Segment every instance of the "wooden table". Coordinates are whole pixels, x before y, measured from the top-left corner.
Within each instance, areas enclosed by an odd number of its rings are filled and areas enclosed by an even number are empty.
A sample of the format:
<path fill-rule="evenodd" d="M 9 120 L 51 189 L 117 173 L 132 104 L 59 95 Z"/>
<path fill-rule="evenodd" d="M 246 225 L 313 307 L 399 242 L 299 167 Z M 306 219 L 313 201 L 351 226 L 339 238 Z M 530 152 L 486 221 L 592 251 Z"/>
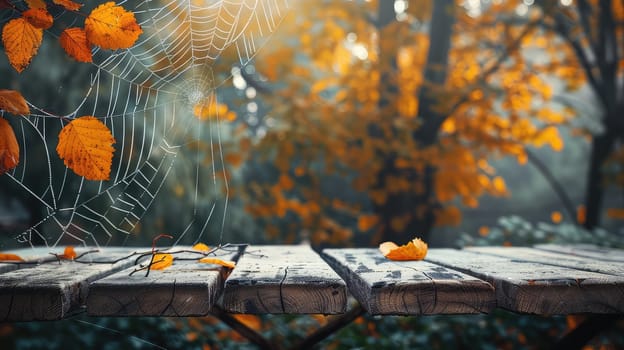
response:
<path fill-rule="evenodd" d="M 462 250 L 444 249 L 430 249 L 425 261 L 388 261 L 374 248 L 325 249 L 319 256 L 309 246 L 247 246 L 240 249 L 226 248 L 215 252 L 219 258 L 237 260 L 237 265 L 229 275 L 224 267 L 199 263 L 185 253 L 178 254 L 176 262 L 169 269 L 130 274 L 137 268 L 137 252 L 149 252 L 148 248 L 108 247 L 82 257 L 76 261 L 56 260 L 49 252 L 62 253 L 62 248 L 17 251 L 29 261 L 21 264 L 0 264 L 0 321 L 57 320 L 85 310 L 91 316 L 196 316 L 210 314 L 216 307 L 227 313 L 320 314 L 342 314 L 348 311 L 348 294 L 355 298 L 367 313 L 378 315 L 414 315 L 486 313 L 497 307 L 520 313 L 547 315 L 584 313 L 601 314 L 624 314 L 624 250 L 606 249 L 590 246 L 567 246 L 543 245 L 530 248 L 476 247 Z M 92 248 L 77 248 L 78 253 Z"/>

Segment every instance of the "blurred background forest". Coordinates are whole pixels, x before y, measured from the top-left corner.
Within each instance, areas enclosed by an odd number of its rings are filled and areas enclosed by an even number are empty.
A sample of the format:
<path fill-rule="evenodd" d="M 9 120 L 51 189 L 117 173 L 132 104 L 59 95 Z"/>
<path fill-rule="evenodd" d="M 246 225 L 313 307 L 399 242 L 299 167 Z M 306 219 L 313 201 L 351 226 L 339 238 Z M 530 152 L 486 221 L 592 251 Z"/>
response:
<path fill-rule="evenodd" d="M 418 235 L 433 246 L 457 246 L 477 244 L 524 245 L 546 242 L 584 242 L 624 247 L 624 1 L 612 0 L 319 0 L 293 1 L 275 33 L 248 65 L 240 66 L 234 56 L 223 55 L 216 63 L 215 71 L 230 78 L 218 87 L 219 105 L 197 118 L 211 122 L 220 114 L 225 172 L 220 180 L 222 191 L 207 191 L 208 200 L 222 201 L 228 196 L 227 211 L 214 214 L 220 219 L 211 221 L 206 243 L 216 243 L 224 214 L 224 239 L 229 242 L 264 243 L 310 243 L 315 247 L 374 246 L 387 239 L 402 243 Z M 504 314 L 477 322 L 462 318 L 393 319 L 362 319 L 333 341 L 340 346 L 419 344 L 434 348 L 496 342 L 495 346 L 525 346 L 528 339 L 549 339 L 570 325 L 575 319 L 517 318 Z M 29 69 L 19 76 L 2 57 L 0 61 L 1 88 L 19 89 L 30 103 L 46 110 L 62 110 L 79 102 L 84 92 L 71 90 L 78 79 L 93 73 L 94 65 L 71 63 L 58 46 L 44 42 Z M 183 159 L 172 171 L 157 199 L 134 231 L 130 244 L 148 244 L 156 234 L 183 232 L 185 218 L 191 216 L 194 180 Z M 17 246 L 15 237 L 45 217 L 45 208 L 3 175 L 0 179 L 0 249 Z M 188 332 L 181 339 L 160 339 L 166 344 L 215 342 L 196 333 L 210 321 L 181 325 L 174 322 L 154 324 L 152 331 L 175 329 Z M 323 323 L 317 319 L 275 320 L 270 317 L 253 326 L 279 339 L 281 331 L 266 324 L 299 325 Z M 380 337 L 380 329 L 390 334 L 397 329 L 423 329 L 412 336 Z M 188 144 L 188 154 L 209 147 L 209 142 Z M 109 326 L 132 332 L 134 321 Z M 221 340 L 239 344 L 221 328 Z M 145 344 L 125 337 L 126 342 L 139 348 Z M 26 174 L 36 182 L 38 172 Z"/>
<path fill-rule="evenodd" d="M 333 1 L 321 3 L 294 2 L 276 32 L 251 63 L 241 68 L 233 55 L 224 55 L 217 61 L 215 71 L 232 77 L 218 88 L 219 105 L 197 118 L 208 120 L 220 113 L 229 202 L 225 224 L 226 240 L 240 242 L 311 242 L 316 246 L 374 245 L 385 240 L 403 241 L 418 235 L 435 246 L 456 245 L 493 234 L 500 240 L 518 243 L 524 239 L 507 234 L 510 226 L 536 228 L 539 237 L 568 239 L 566 231 L 592 238 L 591 231 L 602 227 L 615 242 L 621 235 L 624 216 L 623 129 L 623 4 L 619 1 L 506 1 L 498 0 L 434 1 Z M 76 81 L 94 73 L 92 65 L 71 63 L 59 47 L 44 41 L 40 54 L 21 76 L 2 60 L 3 87 L 21 90 L 29 102 L 45 110 L 63 110 L 80 102 L 83 91 L 71 91 Z M 192 210 L 192 163 L 178 161 L 161 194 L 133 234 L 134 241 L 143 244 L 158 233 L 181 233 L 184 220 Z M 3 244 L 12 245 L 12 238 L 46 217 L 44 206 L 5 176 L 0 179 L 0 213 Z M 215 241 L 221 220 L 214 220 L 209 240 Z M 188 146 L 188 153 L 210 146 L 201 141 Z M 204 196 L 223 201 L 224 191 L 211 192 Z M 30 170 L 31 181 L 39 181 L 40 172 Z"/>

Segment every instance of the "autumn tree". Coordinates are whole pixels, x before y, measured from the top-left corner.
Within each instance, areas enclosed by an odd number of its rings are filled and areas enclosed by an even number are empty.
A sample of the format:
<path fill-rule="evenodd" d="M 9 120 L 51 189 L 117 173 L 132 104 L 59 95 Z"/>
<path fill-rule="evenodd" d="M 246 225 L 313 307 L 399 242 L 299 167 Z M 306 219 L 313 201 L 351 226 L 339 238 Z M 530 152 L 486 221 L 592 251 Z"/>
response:
<path fill-rule="evenodd" d="M 274 109 L 269 113 L 275 124 L 259 142 L 252 158 L 266 161 L 275 171 L 273 180 L 248 179 L 244 192 L 248 194 L 248 211 L 267 221 L 269 234 L 280 234 L 275 218 L 288 218 L 288 224 L 280 226 L 295 240 L 301 231 L 315 242 L 339 243 L 353 238 L 352 226 L 362 233 L 374 233 L 373 241 L 390 239 L 404 242 L 415 234 L 427 238 L 433 225 L 459 224 L 461 217 L 460 206 L 476 207 L 482 194 L 509 196 L 505 183 L 488 161 L 493 156 L 513 156 L 521 163 L 527 162 L 526 146 L 549 146 L 558 152 L 564 146 L 556 126 L 567 123 L 572 112 L 553 102 L 553 90 L 545 80 L 548 75 L 558 76 L 550 60 L 536 60 L 531 57 L 552 50 L 566 50 L 564 43 L 548 41 L 539 28 L 541 11 L 527 7 L 521 13 L 516 2 L 504 1 L 473 9 L 451 1 L 401 1 L 396 14 L 393 2 L 327 1 L 321 6 L 307 6 L 283 25 L 282 33 L 298 33 L 298 40 L 276 39 L 289 44 L 267 48 L 257 61 L 257 70 L 271 81 L 280 82 L 267 99 Z M 347 186 L 358 194 L 351 196 Z"/>
<path fill-rule="evenodd" d="M 624 140 L 624 89 L 623 57 L 624 47 L 624 6 L 621 1 L 603 0 L 598 1 L 576 0 L 559 4 L 555 11 L 545 12 L 544 29 L 566 43 L 571 54 L 565 56 L 552 52 L 556 64 L 567 62 L 557 69 L 569 76 L 576 76 L 576 87 L 582 84 L 588 85 L 599 104 L 601 113 L 599 117 L 602 129 L 599 133 L 584 132 L 591 140 L 591 149 L 586 180 L 584 227 L 591 229 L 600 224 L 604 192 L 609 185 L 614 183 L 622 185 L 621 172 L 622 156 L 624 152 L 621 145 Z M 622 210 L 612 210 L 614 215 L 622 217 Z M 538 3 L 542 7 L 549 5 L 549 1 L 542 1 Z"/>

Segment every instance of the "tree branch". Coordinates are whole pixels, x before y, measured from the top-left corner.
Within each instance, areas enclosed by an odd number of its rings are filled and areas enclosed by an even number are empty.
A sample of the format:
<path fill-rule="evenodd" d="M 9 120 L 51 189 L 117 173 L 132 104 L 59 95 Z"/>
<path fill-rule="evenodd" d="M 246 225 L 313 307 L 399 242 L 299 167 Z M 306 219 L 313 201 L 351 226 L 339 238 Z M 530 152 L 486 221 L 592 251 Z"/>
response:
<path fill-rule="evenodd" d="M 576 217 L 576 210 L 570 198 L 563 187 L 548 168 L 534 153 L 529 150 L 525 148 L 528 159 L 542 175 L 546 180 L 557 195 L 568 215 L 578 224 Z"/>

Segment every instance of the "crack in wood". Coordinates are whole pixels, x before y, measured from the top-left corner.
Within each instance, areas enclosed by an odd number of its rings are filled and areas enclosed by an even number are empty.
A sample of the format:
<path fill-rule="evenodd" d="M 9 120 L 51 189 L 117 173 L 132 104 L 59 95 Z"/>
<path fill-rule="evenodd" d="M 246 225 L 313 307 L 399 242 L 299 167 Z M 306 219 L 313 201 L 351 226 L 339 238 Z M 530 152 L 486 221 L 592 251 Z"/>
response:
<path fill-rule="evenodd" d="M 286 266 L 284 272 L 284 274 L 280 282 L 279 287 L 279 293 L 281 308 L 283 313 L 287 312 L 286 311 L 284 300 L 283 291 L 283 286 L 285 281 L 287 277 L 288 271 L 289 266 Z"/>

